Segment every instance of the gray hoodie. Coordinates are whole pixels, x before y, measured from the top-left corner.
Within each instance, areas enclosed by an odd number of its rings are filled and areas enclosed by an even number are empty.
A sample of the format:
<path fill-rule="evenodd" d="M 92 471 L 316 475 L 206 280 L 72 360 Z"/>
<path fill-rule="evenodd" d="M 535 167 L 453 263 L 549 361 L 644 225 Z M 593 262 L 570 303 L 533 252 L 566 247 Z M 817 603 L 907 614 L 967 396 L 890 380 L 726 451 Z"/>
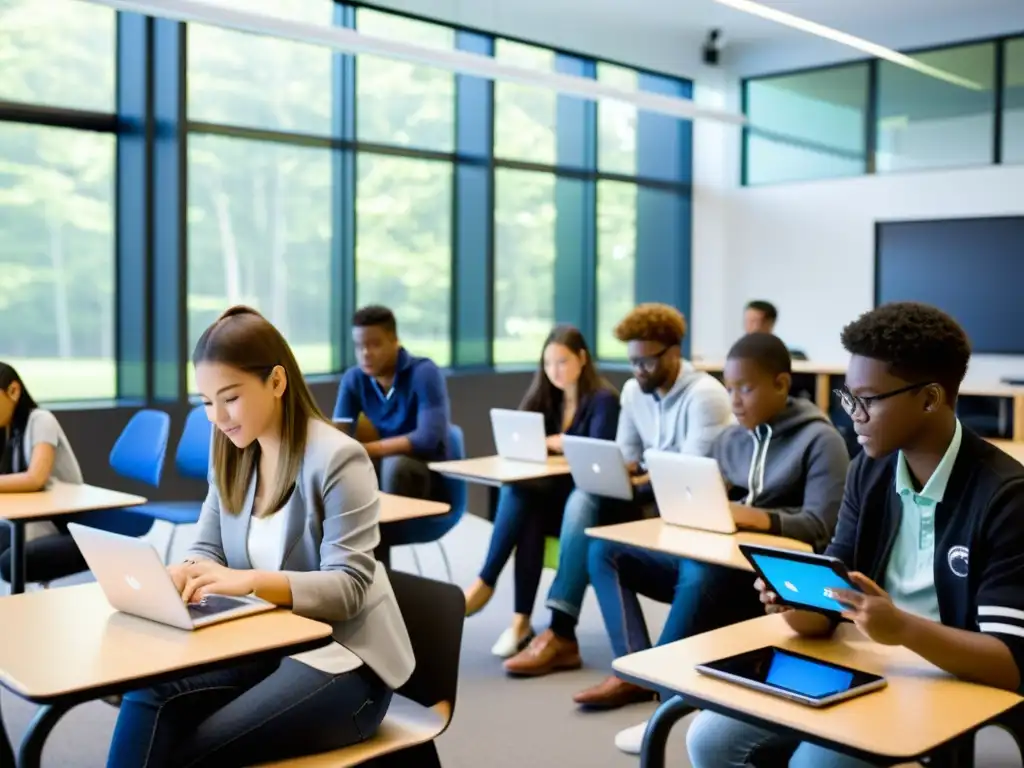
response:
<path fill-rule="evenodd" d="M 813 546 L 816 552 L 823 551 L 833 536 L 844 491 L 849 455 L 843 438 L 815 404 L 804 399 L 790 398 L 785 408 L 775 419 L 750 431 L 738 425 L 731 427 L 719 436 L 711 450 L 730 488 L 730 498 L 767 511 L 771 520 L 771 533 L 803 541 Z"/>
<path fill-rule="evenodd" d="M 643 393 L 635 379 L 628 380 L 621 391 L 621 407 L 616 440 L 626 461 L 630 463 L 640 461 L 645 450 L 652 448 L 694 455 L 708 455 L 713 442 L 726 427 L 735 423 L 728 395 L 722 384 L 710 375 L 695 370 L 689 362 L 685 361 L 671 390 L 663 397 Z"/>

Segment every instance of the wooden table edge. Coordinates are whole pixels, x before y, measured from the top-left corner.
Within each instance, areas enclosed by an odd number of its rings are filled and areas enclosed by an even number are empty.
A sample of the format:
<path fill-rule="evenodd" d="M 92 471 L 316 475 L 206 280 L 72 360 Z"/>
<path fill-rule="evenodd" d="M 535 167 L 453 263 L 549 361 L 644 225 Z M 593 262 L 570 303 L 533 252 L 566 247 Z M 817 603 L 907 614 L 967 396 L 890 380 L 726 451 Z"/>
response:
<path fill-rule="evenodd" d="M 288 643 L 237 656 L 231 656 L 195 665 L 190 665 L 98 686 L 55 692 L 34 693 L 30 694 L 19 689 L 18 684 L 0 670 L 0 686 L 19 698 L 40 705 L 48 705 L 72 703 L 76 704 L 144 688 L 194 675 L 229 668 L 235 665 L 277 657 L 281 658 L 318 649 L 331 643 L 333 635 L 331 625 L 310 618 L 324 627 L 324 634 L 298 643 Z"/>
<path fill-rule="evenodd" d="M 867 751 L 861 748 L 826 738 L 737 709 L 731 708 L 726 704 L 697 695 L 685 693 L 659 684 L 660 688 L 670 691 L 698 710 L 708 711 L 783 735 L 793 736 L 802 742 L 810 743 L 870 762 L 876 761 L 880 758 L 895 765 L 906 762 L 918 762 L 963 737 L 995 723 L 1001 716 L 1022 702 L 1011 705 L 983 721 L 956 733 L 943 741 L 932 745 L 919 752 L 895 754 L 888 752 Z M 651 681 L 620 668 L 615 659 L 612 665 L 617 677 L 634 684 L 648 688 L 652 685 Z"/>

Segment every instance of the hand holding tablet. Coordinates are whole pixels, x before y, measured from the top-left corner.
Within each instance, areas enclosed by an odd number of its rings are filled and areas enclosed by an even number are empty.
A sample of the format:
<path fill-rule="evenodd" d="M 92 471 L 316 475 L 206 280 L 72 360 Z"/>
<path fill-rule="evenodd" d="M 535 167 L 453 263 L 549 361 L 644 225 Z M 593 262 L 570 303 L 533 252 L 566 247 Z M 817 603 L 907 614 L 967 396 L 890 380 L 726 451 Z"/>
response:
<path fill-rule="evenodd" d="M 740 549 L 766 587 L 762 592 L 762 602 L 769 606 L 791 607 L 822 613 L 838 619 L 848 608 L 837 597 L 849 598 L 847 592 L 861 593 L 859 588 L 842 562 L 837 558 L 750 544 L 740 544 Z M 776 599 L 771 600 L 767 592 L 775 593 Z"/>

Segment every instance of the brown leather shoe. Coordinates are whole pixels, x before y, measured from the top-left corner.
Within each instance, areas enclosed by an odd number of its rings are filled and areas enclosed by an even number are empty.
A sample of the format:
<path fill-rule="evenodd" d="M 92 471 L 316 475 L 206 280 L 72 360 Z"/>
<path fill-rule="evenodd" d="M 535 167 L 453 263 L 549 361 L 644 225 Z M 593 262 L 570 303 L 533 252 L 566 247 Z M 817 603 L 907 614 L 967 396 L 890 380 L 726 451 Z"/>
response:
<path fill-rule="evenodd" d="M 575 703 L 588 708 L 601 709 L 615 709 L 629 704 L 650 701 L 657 697 L 655 692 L 626 681 L 620 679 L 615 676 L 610 676 L 600 683 L 577 693 L 573 698 Z"/>
<path fill-rule="evenodd" d="M 527 648 L 504 662 L 505 671 L 511 676 L 542 676 L 556 671 L 579 669 L 582 665 L 578 643 L 557 636 L 551 629 L 547 629 L 531 641 Z"/>

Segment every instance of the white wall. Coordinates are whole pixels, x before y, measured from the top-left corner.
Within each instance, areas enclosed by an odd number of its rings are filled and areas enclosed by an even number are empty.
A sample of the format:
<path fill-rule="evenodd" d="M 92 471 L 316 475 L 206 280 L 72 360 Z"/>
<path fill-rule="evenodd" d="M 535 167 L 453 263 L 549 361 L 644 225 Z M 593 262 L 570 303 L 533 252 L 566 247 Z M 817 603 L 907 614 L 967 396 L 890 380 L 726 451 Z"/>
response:
<path fill-rule="evenodd" d="M 750 298 L 767 298 L 780 307 L 779 333 L 791 346 L 804 349 L 815 362 L 842 363 L 846 358 L 838 339 L 842 326 L 873 305 L 874 277 L 874 223 L 879 220 L 923 219 L 994 215 L 1024 215 L 1024 165 L 948 171 L 919 172 L 732 190 L 728 207 L 728 240 L 726 252 L 728 287 L 719 322 L 723 327 L 735 328 L 743 303 Z M 1005 375 L 1024 375 L 1024 357 L 978 357 L 971 362 L 971 381 L 994 381 Z M 698 349 L 711 358 L 724 354 L 724 347 Z"/>

